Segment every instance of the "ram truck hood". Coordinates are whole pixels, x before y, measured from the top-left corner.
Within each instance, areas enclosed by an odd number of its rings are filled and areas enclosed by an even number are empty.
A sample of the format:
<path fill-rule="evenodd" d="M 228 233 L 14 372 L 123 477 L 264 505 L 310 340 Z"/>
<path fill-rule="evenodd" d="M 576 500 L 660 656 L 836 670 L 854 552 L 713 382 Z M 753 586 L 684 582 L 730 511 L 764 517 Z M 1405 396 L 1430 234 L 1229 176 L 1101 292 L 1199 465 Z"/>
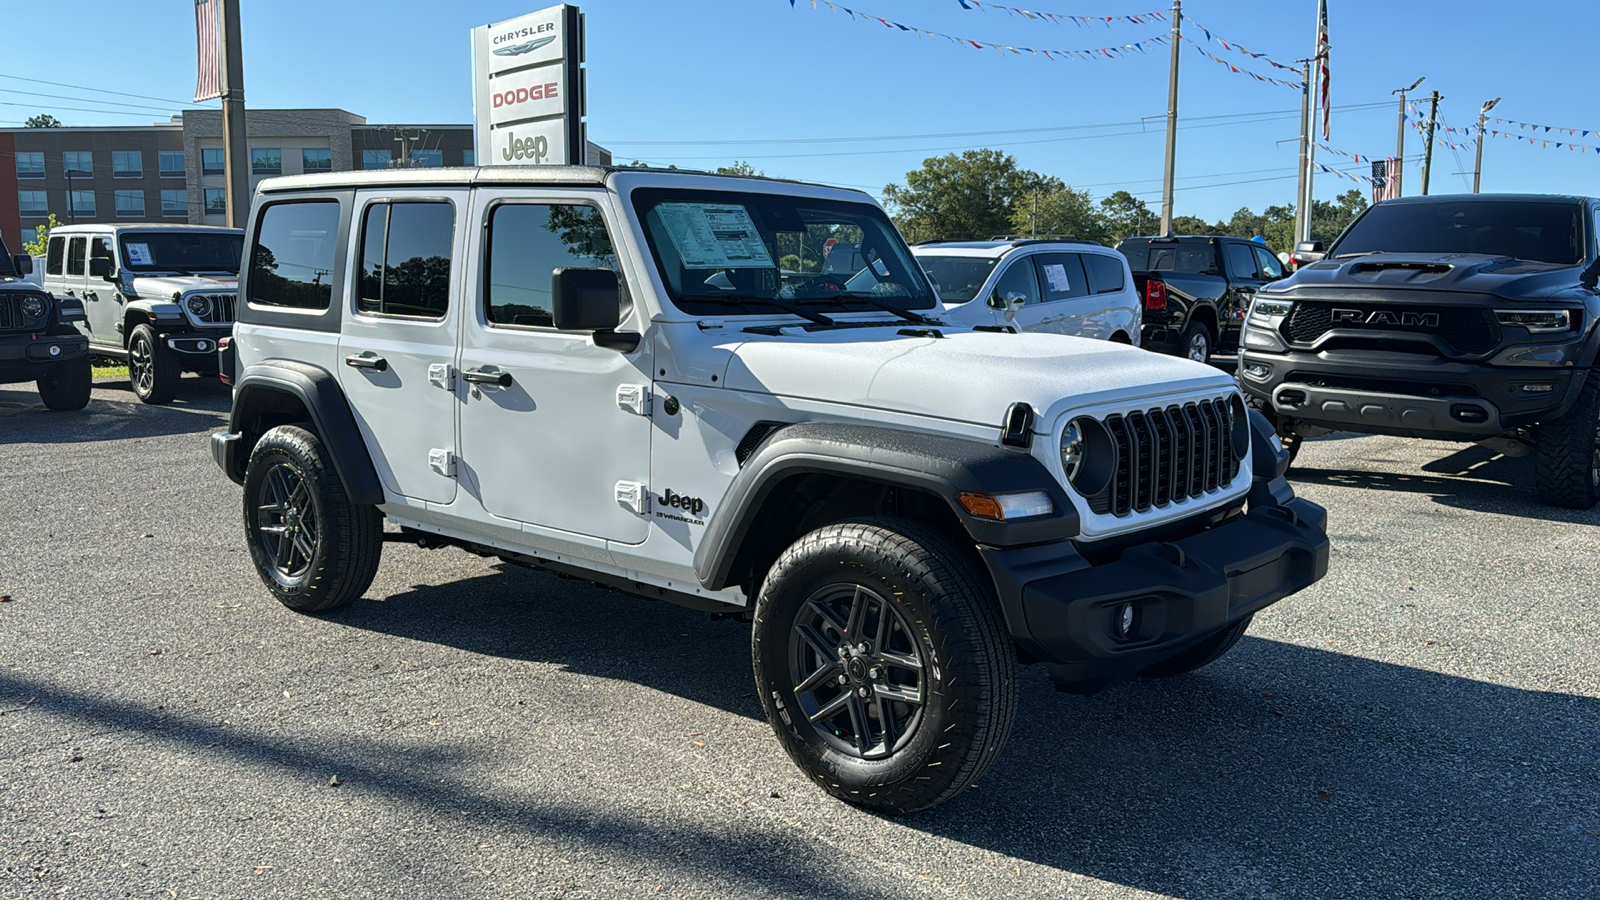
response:
<path fill-rule="evenodd" d="M 732 348 L 724 382 L 726 388 L 859 406 L 867 420 L 873 410 L 901 412 L 968 423 L 1000 425 L 1009 406 L 1019 401 L 1031 404 L 1045 424 L 1066 412 L 1109 401 L 1133 409 L 1146 399 L 1186 392 L 1236 390 L 1232 378 L 1212 367 L 1109 342 L 1050 334 L 961 331 L 942 326 L 944 337 L 902 336 L 886 340 L 881 328 L 809 332 L 791 328 L 778 335 L 753 337 Z"/>
<path fill-rule="evenodd" d="M 132 284 L 135 293 L 138 297 L 165 300 L 175 293 L 206 292 L 231 293 L 236 292 L 238 281 L 237 276 L 134 276 Z"/>
<path fill-rule="evenodd" d="M 1298 290 L 1347 289 L 1354 290 L 1416 290 L 1490 294 L 1510 299 L 1545 299 L 1567 291 L 1577 284 L 1583 267 L 1520 260 L 1484 254 L 1376 253 L 1345 259 L 1328 259 L 1302 268 L 1288 279 L 1267 286 L 1261 293 L 1270 294 Z"/>

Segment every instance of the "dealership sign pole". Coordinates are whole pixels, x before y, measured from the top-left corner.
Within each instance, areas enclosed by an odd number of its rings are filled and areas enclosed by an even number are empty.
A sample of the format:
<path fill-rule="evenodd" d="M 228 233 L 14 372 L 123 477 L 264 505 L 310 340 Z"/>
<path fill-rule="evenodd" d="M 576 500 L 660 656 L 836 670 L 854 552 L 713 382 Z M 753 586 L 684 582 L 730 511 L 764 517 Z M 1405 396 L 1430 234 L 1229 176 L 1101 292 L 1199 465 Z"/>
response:
<path fill-rule="evenodd" d="M 577 7 L 564 4 L 506 21 L 473 29 L 475 159 L 479 165 L 584 165 L 587 141 L 584 120 L 584 19 Z"/>

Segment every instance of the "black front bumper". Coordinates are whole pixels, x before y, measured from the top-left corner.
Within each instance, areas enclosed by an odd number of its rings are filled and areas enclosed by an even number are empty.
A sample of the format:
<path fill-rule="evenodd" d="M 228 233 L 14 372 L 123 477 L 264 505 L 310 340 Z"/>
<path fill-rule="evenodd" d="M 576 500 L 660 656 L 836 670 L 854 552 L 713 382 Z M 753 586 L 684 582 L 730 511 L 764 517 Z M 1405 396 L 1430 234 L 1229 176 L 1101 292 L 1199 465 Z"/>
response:
<path fill-rule="evenodd" d="M 979 548 L 995 581 L 1009 627 L 1020 648 L 1048 665 L 1059 687 L 1087 692 L 1133 676 L 1324 577 L 1330 560 L 1324 508 L 1295 496 L 1281 474 L 1287 463 L 1269 424 L 1257 413 L 1251 414 L 1256 471 L 1245 514 L 1175 539 L 1154 541 L 1124 549 L 1117 560 L 1094 565 L 1070 542 L 1015 549 Z M 1129 634 L 1119 635 L 1118 617 L 1126 604 L 1134 606 L 1134 626 Z"/>
<path fill-rule="evenodd" d="M 0 383 L 15 383 L 35 380 L 43 376 L 56 364 L 76 359 L 88 353 L 88 339 L 80 333 L 60 334 L 17 332 L 0 334 Z"/>

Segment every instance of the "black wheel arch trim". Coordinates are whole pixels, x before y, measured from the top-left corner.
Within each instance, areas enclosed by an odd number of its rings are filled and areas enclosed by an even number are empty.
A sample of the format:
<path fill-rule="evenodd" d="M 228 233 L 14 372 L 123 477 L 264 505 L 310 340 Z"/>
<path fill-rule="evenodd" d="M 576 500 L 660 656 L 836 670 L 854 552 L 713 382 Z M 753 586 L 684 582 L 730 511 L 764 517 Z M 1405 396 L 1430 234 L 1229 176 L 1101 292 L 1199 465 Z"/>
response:
<path fill-rule="evenodd" d="M 242 434 L 252 411 L 252 398 L 273 394 L 286 394 L 298 399 L 308 412 L 313 427 L 327 449 L 347 495 L 352 502 L 361 505 L 379 505 L 386 501 L 382 485 L 354 415 L 336 377 L 320 367 L 296 361 L 272 359 L 246 367 L 236 383 L 230 425 L 231 434 Z M 228 443 L 227 460 L 219 460 L 230 478 L 242 485 L 244 465 L 252 448 L 235 439 Z"/>
<path fill-rule="evenodd" d="M 696 573 L 705 589 L 721 590 L 738 580 L 733 564 L 762 510 L 781 485 L 792 477 L 809 474 L 828 474 L 923 491 L 944 500 L 976 545 L 1013 546 L 1062 541 L 1078 535 L 1079 518 L 1064 489 L 1041 462 L 1027 453 L 967 439 L 914 433 L 877 426 L 827 423 L 801 423 L 774 430 L 742 467 L 711 519 L 694 557 Z M 1054 514 L 1007 523 L 976 518 L 967 513 L 956 500 L 959 492 L 997 494 L 1047 490 L 1056 510 Z"/>

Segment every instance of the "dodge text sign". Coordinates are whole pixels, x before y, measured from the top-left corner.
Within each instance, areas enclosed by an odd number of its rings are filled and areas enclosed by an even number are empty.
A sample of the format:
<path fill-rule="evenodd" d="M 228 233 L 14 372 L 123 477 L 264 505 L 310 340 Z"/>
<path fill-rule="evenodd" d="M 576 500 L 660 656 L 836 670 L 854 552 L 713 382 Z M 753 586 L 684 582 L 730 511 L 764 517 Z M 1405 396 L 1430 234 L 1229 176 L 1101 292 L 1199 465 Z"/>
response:
<path fill-rule="evenodd" d="M 582 18 L 577 8 L 566 4 L 473 30 L 475 81 L 475 133 L 477 162 L 482 165 L 584 164 L 585 138 L 582 119 Z"/>

